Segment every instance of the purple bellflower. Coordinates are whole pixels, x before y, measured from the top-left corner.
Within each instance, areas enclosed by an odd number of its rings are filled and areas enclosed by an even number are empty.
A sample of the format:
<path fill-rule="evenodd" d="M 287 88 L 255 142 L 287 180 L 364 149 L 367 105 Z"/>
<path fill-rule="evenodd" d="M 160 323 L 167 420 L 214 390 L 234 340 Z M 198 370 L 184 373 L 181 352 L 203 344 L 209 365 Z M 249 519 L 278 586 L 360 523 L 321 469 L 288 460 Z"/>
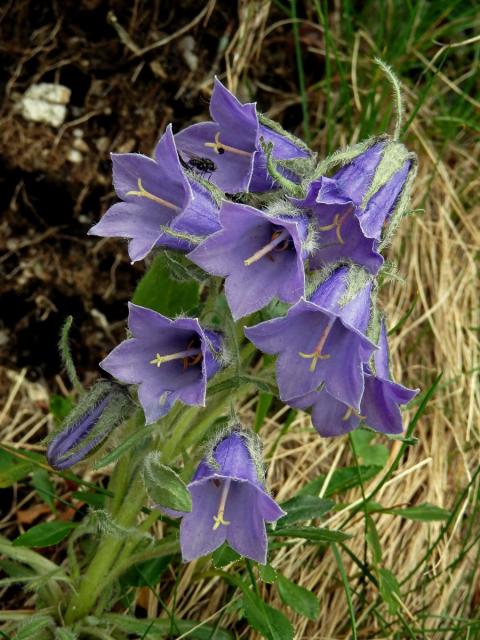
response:
<path fill-rule="evenodd" d="M 203 160 L 210 163 L 209 179 L 223 191 L 229 193 L 264 191 L 277 187 L 266 169 L 266 158 L 261 146 L 261 138 L 266 143 L 273 143 L 273 160 L 285 160 L 309 157 L 309 153 L 272 129 L 260 124 L 255 103 L 241 104 L 238 99 L 216 78 L 210 104 L 210 113 L 213 121 L 194 124 L 174 135 L 177 146 L 184 162 L 192 161 L 197 164 Z"/>
<path fill-rule="evenodd" d="M 366 237 L 380 240 L 384 224 L 388 221 L 404 188 L 410 173 L 415 167 L 412 154 L 407 153 L 405 148 L 401 144 L 384 139 L 376 142 L 335 173 L 333 177 L 342 191 L 357 205 L 356 214 L 359 220 L 362 230 Z M 388 154 L 395 154 L 405 159 L 399 169 L 392 174 L 381 186 L 368 196 L 369 191 L 377 173 L 380 169 L 383 158 Z"/>
<path fill-rule="evenodd" d="M 333 397 L 359 411 L 364 388 L 363 364 L 367 362 L 376 346 L 365 336 L 370 316 L 372 283 L 370 279 L 349 301 L 342 300 L 348 288 L 348 269 L 344 267 L 338 269 L 323 282 L 308 300 L 303 298 L 290 308 L 286 316 L 269 320 L 245 329 L 246 336 L 261 350 L 269 354 L 278 354 L 276 365 L 276 376 L 281 399 L 286 401 L 306 395 L 323 385 Z"/>
<path fill-rule="evenodd" d="M 324 177 L 310 183 L 306 196 L 302 199 L 290 198 L 296 207 L 310 211 L 314 220 L 314 229 L 316 236 L 316 248 L 309 258 L 310 269 L 317 269 L 338 260 L 347 259 L 361 265 L 372 274 L 376 274 L 384 262 L 383 258 L 375 249 L 375 240 L 365 237 L 355 213 L 357 208 L 352 199 L 342 192 L 335 180 Z"/>
<path fill-rule="evenodd" d="M 49 464 L 54 468 L 60 470 L 68 468 L 82 460 L 103 442 L 114 428 L 115 428 L 129 416 L 134 407 L 127 390 L 119 384 L 109 381 L 101 380 L 88 392 L 82 397 L 77 405 L 66 418 L 49 442 L 46 455 Z"/>
<path fill-rule="evenodd" d="M 120 237 L 129 239 L 129 253 L 132 263 L 142 259 L 155 247 L 163 247 L 186 251 L 191 249 L 194 245 L 181 235 L 206 236 L 219 228 L 218 219 L 218 209 L 209 191 L 193 180 L 188 179 L 180 163 L 170 125 L 155 148 L 154 159 L 136 153 L 112 154 L 113 170 L 113 180 L 116 193 L 122 201 L 113 205 L 105 214 L 98 223 L 89 230 L 88 234 L 106 237 Z M 168 228 L 178 233 L 178 237 L 168 233 Z"/>
<path fill-rule="evenodd" d="M 306 235 L 307 227 L 305 220 L 299 217 L 272 216 L 251 206 L 224 201 L 221 206 L 220 215 L 221 230 L 213 234 L 187 256 L 194 262 L 212 275 L 226 276 L 225 292 L 233 317 L 237 319 L 265 307 L 275 296 L 286 303 L 294 303 L 303 295 L 305 286 L 303 241 Z"/>
<path fill-rule="evenodd" d="M 389 365 L 389 356 L 386 327 L 382 320 L 379 348 L 373 355 L 375 374 L 368 366 L 364 364 L 365 382 L 365 389 L 362 398 L 359 411 L 337 400 L 324 389 L 310 393 L 300 398 L 289 401 L 290 405 L 296 408 L 305 409 L 312 407 L 312 422 L 317 431 L 325 437 L 342 435 L 358 427 L 361 421 L 374 430 L 387 434 L 399 434 L 403 432 L 402 418 L 399 406 L 406 404 L 415 397 L 418 391 L 407 388 L 390 380 Z"/>
<path fill-rule="evenodd" d="M 138 385 L 138 396 L 145 413 L 146 424 L 153 423 L 167 413 L 177 399 L 186 404 L 205 406 L 206 383 L 218 370 L 220 366 L 217 358 L 220 347 L 220 340 L 217 334 L 203 329 L 197 319 L 187 318 L 170 319 L 150 309 L 129 303 L 129 314 L 128 325 L 133 337 L 125 340 L 112 351 L 100 364 L 103 369 L 125 383 Z"/>
<path fill-rule="evenodd" d="M 234 431 L 228 435 L 221 438 L 214 446 L 210 456 L 205 457 L 198 467 L 188 487 L 192 497 L 192 510 L 188 513 L 177 512 L 162 508 L 168 515 L 182 517 L 180 532 L 180 542 L 183 560 L 186 562 L 211 553 L 226 541 L 238 553 L 262 564 L 266 564 L 267 548 L 267 539 L 265 522 L 274 522 L 286 514 L 282 510 L 266 491 L 258 471 L 257 448 L 253 434 L 247 435 L 238 431 Z"/>

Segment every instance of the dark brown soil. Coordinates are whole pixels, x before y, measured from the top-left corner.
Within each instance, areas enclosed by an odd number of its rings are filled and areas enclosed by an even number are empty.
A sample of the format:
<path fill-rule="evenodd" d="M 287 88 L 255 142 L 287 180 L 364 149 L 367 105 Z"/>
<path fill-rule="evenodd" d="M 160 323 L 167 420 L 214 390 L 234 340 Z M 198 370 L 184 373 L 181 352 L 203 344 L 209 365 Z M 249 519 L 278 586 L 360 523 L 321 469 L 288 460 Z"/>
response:
<path fill-rule="evenodd" d="M 0 285 L 1 303 L 0 336 L 1 364 L 14 368 L 27 367 L 29 378 L 50 380 L 61 370 L 56 345 L 61 324 L 67 315 L 74 315 L 73 352 L 83 379 L 96 376 L 98 362 L 123 335 L 127 302 L 144 265 L 130 266 L 124 242 L 86 238 L 86 232 L 115 198 L 111 185 L 109 151 L 149 152 L 168 122 L 173 122 L 174 131 L 195 120 L 208 117 L 208 94 L 213 74 L 224 72 L 219 44 L 237 29 L 237 16 L 230 1 L 217 2 L 206 23 L 203 19 L 187 32 L 193 38 L 198 67 L 193 72 L 184 59 L 177 39 L 141 55 L 135 55 L 134 47 L 143 48 L 186 26 L 207 5 L 195 2 L 72 0 L 35 2 L 16 0 L 5 3 L 0 11 L 0 91 L 3 99 L 0 114 L 0 206 L 3 213 L 0 224 Z M 59 82 L 72 90 L 65 126 L 58 128 L 25 120 L 16 109 L 19 99 L 32 83 Z M 272 44 L 269 66 L 261 60 L 248 71 L 250 84 L 256 79 L 294 91 L 295 74 L 293 69 L 285 76 L 283 63 L 294 64 L 291 38 L 278 47 L 279 30 Z M 302 116 L 297 104 L 285 108 L 282 115 L 294 129 Z M 75 144 L 81 144 L 83 160 L 75 164 L 67 159 Z M 266 110 L 273 98 L 249 84 Z M 112 25 L 112 14 L 128 34 L 128 43 Z"/>

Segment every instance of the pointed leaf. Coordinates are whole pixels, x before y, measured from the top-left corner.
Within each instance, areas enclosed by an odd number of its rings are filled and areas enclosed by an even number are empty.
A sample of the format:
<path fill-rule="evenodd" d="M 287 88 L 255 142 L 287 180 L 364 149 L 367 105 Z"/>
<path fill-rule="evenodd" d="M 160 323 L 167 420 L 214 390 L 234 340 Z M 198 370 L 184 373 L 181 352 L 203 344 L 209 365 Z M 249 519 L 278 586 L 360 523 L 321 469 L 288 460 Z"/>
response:
<path fill-rule="evenodd" d="M 40 524 L 32 527 L 15 539 L 12 544 L 15 546 L 36 547 L 44 547 L 56 545 L 66 537 L 73 529 L 77 527 L 77 523 L 69 522 L 53 521 Z"/>
<path fill-rule="evenodd" d="M 287 512 L 287 515 L 281 518 L 277 523 L 278 527 L 288 526 L 299 521 L 319 518 L 335 506 L 335 501 L 323 499 L 312 495 L 298 495 L 280 505 L 283 510 Z"/>
<path fill-rule="evenodd" d="M 190 512 L 192 508 L 191 494 L 186 485 L 174 470 L 167 466 L 160 463 L 158 452 L 152 452 L 146 456 L 144 463 L 144 471 L 143 475 L 146 488 L 151 499 L 160 507 L 164 507 L 182 512 Z"/>
<path fill-rule="evenodd" d="M 281 575 L 279 575 L 278 586 L 280 597 L 285 604 L 289 606 L 298 613 L 305 616 L 314 621 L 318 618 L 320 610 L 320 603 L 318 599 L 313 593 Z"/>
<path fill-rule="evenodd" d="M 186 312 L 199 303 L 199 287 L 197 282 L 185 282 L 175 281 L 170 277 L 166 259 L 164 253 L 159 253 L 137 286 L 133 298 L 133 303 L 142 306 L 152 309 L 170 318 Z"/>
<path fill-rule="evenodd" d="M 243 605 L 246 617 L 250 625 L 268 640 L 292 640 L 294 635 L 292 626 L 288 619 L 279 611 L 268 605 L 260 599 L 256 593 L 244 589 Z"/>

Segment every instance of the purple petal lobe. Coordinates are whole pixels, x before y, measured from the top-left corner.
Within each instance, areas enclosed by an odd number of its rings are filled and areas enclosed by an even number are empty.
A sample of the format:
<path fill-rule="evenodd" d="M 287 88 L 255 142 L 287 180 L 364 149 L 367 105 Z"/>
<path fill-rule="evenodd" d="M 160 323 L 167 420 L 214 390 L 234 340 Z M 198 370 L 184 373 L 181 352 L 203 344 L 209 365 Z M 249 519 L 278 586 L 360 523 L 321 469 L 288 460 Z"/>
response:
<path fill-rule="evenodd" d="M 227 276 L 225 290 L 230 308 L 235 319 L 253 312 L 265 306 L 275 297 L 291 303 L 299 299 L 304 291 L 304 277 L 302 242 L 306 234 L 306 225 L 303 220 L 270 216 L 252 207 L 224 201 L 220 211 L 220 221 L 222 229 L 208 238 L 187 256 L 194 262 L 213 275 Z"/>
<path fill-rule="evenodd" d="M 241 555 L 263 564 L 266 564 L 267 544 L 267 536 L 259 498 L 263 495 L 263 491 L 247 482 L 234 482 L 231 487 L 225 514 L 226 520 L 230 522 L 226 529 L 227 541 L 231 547 Z"/>
<path fill-rule="evenodd" d="M 221 526 L 214 530 L 214 518 L 218 512 L 219 504 L 225 480 L 214 480 L 207 479 L 197 482 L 191 483 L 189 487 L 192 497 L 192 511 L 183 517 L 180 529 L 180 541 L 183 560 L 187 562 L 210 553 L 223 544 L 227 535 L 226 526 Z"/>

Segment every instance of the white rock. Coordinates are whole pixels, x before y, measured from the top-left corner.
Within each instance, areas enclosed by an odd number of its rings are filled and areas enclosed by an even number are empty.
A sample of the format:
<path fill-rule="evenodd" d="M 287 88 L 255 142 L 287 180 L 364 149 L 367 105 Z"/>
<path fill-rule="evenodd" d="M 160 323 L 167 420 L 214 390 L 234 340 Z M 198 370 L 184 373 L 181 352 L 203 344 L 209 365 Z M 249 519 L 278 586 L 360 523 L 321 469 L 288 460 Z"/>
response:
<path fill-rule="evenodd" d="M 30 86 L 21 99 L 19 107 L 22 115 L 25 119 L 35 122 L 41 122 L 56 127 L 61 126 L 65 120 L 67 112 L 66 106 L 70 100 L 71 90 L 64 85 L 48 83 L 38 83 Z"/>
<path fill-rule="evenodd" d="M 83 156 L 79 150 L 73 148 L 68 151 L 67 156 L 67 160 L 74 164 L 77 164 L 82 162 L 83 158 Z"/>

